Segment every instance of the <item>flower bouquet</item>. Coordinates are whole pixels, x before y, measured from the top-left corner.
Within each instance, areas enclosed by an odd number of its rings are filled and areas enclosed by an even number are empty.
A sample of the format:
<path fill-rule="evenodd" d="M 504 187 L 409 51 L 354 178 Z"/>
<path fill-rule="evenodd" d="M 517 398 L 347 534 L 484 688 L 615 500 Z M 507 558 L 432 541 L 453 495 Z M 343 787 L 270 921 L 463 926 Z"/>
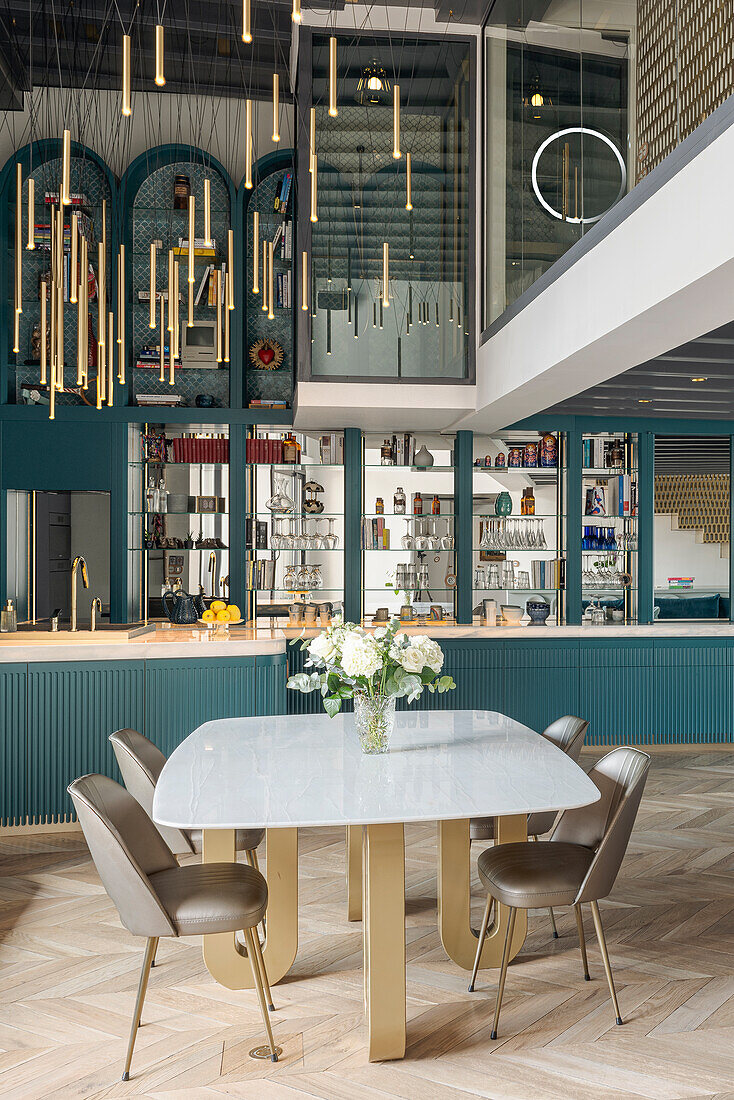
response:
<path fill-rule="evenodd" d="M 371 754 L 387 752 L 394 721 L 396 698 L 405 697 L 411 704 L 426 690 L 443 693 L 456 687 L 451 676 L 440 674 L 444 661 L 443 651 L 436 642 L 424 635 L 410 637 L 398 633 L 399 620 L 394 618 L 384 627 L 377 627 L 371 635 L 357 625 L 336 617 L 328 629 L 311 639 L 294 639 L 308 654 L 305 664 L 306 671 L 290 676 L 287 688 L 305 693 L 320 691 L 326 713 L 333 718 L 341 708 L 343 700 L 354 698 L 355 720 L 363 752 Z"/>

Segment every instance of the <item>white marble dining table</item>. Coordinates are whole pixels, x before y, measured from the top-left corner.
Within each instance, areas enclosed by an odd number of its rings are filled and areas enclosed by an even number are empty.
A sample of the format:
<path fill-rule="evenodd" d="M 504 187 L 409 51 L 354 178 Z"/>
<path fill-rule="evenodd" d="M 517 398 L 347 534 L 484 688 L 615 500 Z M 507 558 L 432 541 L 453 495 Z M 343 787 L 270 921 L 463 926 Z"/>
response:
<path fill-rule="evenodd" d="M 312 715 L 235 718 L 206 722 L 191 733 L 168 758 L 156 787 L 152 815 L 160 825 L 203 830 L 203 860 L 208 862 L 236 860 L 234 829 L 265 827 L 269 899 L 264 956 L 273 985 L 287 973 L 297 953 L 298 901 L 298 828 L 343 825 L 347 831 L 347 917 L 363 921 L 365 996 L 370 1061 L 401 1058 L 406 1050 L 406 1019 L 404 823 L 434 821 L 438 823 L 438 927 L 444 950 L 459 967 L 471 970 L 477 941 L 470 923 L 470 857 L 469 818 L 491 816 L 496 818 L 496 844 L 525 840 L 528 813 L 587 805 L 599 799 L 599 791 L 579 766 L 538 733 L 500 713 L 487 711 L 399 711 L 389 753 L 365 756 L 360 749 L 352 715 Z M 244 949 L 233 932 L 203 936 L 204 961 L 214 978 L 228 988 L 249 988 L 253 981 Z M 482 949 L 481 968 L 499 966 L 508 913 L 500 904 Z M 526 915 L 519 911 L 511 948 L 514 957 L 526 936 Z"/>

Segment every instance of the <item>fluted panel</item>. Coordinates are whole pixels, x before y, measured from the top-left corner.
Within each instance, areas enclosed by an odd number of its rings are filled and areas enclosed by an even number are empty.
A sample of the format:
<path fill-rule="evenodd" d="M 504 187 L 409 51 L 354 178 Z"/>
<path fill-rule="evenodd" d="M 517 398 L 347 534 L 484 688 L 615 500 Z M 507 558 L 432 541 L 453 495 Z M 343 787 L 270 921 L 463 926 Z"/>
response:
<path fill-rule="evenodd" d="M 0 670 L 0 741 L 1 753 L 0 796 L 0 826 L 21 824 L 28 811 L 27 805 L 28 781 L 27 769 L 26 724 L 26 665 L 1 665 Z"/>
<path fill-rule="evenodd" d="M 734 729 L 734 651 L 730 646 L 692 644 L 672 647 L 661 644 L 654 649 L 654 725 L 655 741 L 659 743 L 693 743 L 731 741 Z"/>
<path fill-rule="evenodd" d="M 27 666 L 27 772 L 28 776 L 27 815 L 34 822 L 71 820 L 72 806 L 65 789 L 72 779 L 89 772 L 101 772 L 112 776 L 116 775 L 116 767 L 108 736 L 114 729 L 126 726 L 140 728 L 143 720 L 143 699 L 144 677 L 143 662 L 128 661 L 124 662 L 68 663 L 40 663 Z"/>
<path fill-rule="evenodd" d="M 256 711 L 257 715 L 282 714 L 287 713 L 286 688 L 286 676 L 287 662 L 284 653 L 271 656 L 256 657 Z"/>
<path fill-rule="evenodd" d="M 155 660 L 146 662 L 145 733 L 168 756 L 183 739 L 204 722 L 221 718 L 251 716 L 257 713 L 256 672 L 256 657 L 197 661 L 188 659 L 176 661 Z"/>
<path fill-rule="evenodd" d="M 579 714 L 590 722 L 586 743 L 604 745 L 642 743 L 650 740 L 654 727 L 652 646 L 593 644 L 580 647 Z"/>

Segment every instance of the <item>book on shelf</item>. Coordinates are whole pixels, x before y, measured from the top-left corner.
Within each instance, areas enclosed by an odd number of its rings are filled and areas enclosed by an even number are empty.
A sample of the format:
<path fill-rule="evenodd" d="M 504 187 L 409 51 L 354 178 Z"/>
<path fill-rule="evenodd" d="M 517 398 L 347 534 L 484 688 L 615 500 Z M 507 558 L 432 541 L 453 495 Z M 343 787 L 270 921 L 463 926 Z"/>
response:
<path fill-rule="evenodd" d="M 564 587 L 565 577 L 565 560 L 561 558 L 553 559 L 531 560 L 531 589 L 560 589 Z"/>
<path fill-rule="evenodd" d="M 211 275 L 213 274 L 214 268 L 213 264 L 207 265 L 201 278 L 200 283 L 195 296 L 195 307 L 200 304 L 203 294 Z"/>
<path fill-rule="evenodd" d="M 212 258 L 216 255 L 216 243 L 214 239 L 208 245 L 204 238 L 194 238 L 194 253 L 195 257 Z M 188 238 L 178 237 L 178 245 L 174 247 L 173 251 L 175 256 L 188 256 L 189 248 Z"/>
<path fill-rule="evenodd" d="M 285 170 L 279 192 L 275 195 L 273 211 L 283 213 L 287 210 L 291 192 L 293 174 L 291 170 Z"/>
<path fill-rule="evenodd" d="M 286 401 L 278 399 L 269 399 L 255 398 L 248 401 L 248 408 L 255 409 L 276 410 L 287 409 L 289 406 Z"/>
<path fill-rule="evenodd" d="M 183 433 L 181 436 L 173 437 L 171 441 L 172 459 L 173 463 L 220 463 L 225 464 L 229 462 L 229 438 L 222 434 L 201 436 Z"/>
<path fill-rule="evenodd" d="M 624 474 L 618 476 L 618 515 L 621 517 L 629 517 L 637 515 L 637 481 L 629 475 Z"/>
<path fill-rule="evenodd" d="M 181 394 L 170 393 L 161 395 L 157 394 L 146 394 L 138 393 L 136 396 L 137 405 L 141 407 L 152 407 L 175 406 L 183 404 L 183 400 Z"/>
<path fill-rule="evenodd" d="M 255 437 L 249 437 L 246 441 L 246 462 L 257 464 L 279 464 L 283 462 L 283 444 L 282 439 Z"/>
<path fill-rule="evenodd" d="M 73 207 L 78 206 L 90 208 L 92 205 L 88 197 L 83 193 L 72 192 L 69 196 L 70 201 L 68 205 Z M 44 195 L 44 201 L 46 205 L 59 205 L 59 191 L 46 191 Z"/>
<path fill-rule="evenodd" d="M 267 559 L 258 559 L 248 561 L 247 576 L 247 582 L 250 589 L 254 588 L 267 590 L 275 588 L 275 577 L 276 561 Z"/>
<path fill-rule="evenodd" d="M 333 432 L 320 435 L 319 443 L 321 463 L 328 465 L 333 464 L 343 464 L 344 458 L 344 434 Z"/>
<path fill-rule="evenodd" d="M 389 529 L 385 527 L 385 519 L 382 515 L 377 517 L 362 517 L 362 548 L 366 550 L 381 550 L 390 548 L 390 534 Z"/>

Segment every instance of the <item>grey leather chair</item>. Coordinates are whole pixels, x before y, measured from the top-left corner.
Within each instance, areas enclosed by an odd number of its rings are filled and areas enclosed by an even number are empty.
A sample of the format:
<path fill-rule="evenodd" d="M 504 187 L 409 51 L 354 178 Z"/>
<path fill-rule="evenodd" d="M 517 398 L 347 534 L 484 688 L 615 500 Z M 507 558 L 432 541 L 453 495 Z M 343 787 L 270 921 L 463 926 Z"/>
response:
<path fill-rule="evenodd" d="M 116 907 L 123 925 L 135 936 L 144 936 L 147 941 L 122 1078 L 127 1081 L 153 957 L 160 937 L 173 937 L 243 931 L 272 1061 L 278 1060 L 266 1003 L 271 1001 L 268 979 L 256 927 L 265 915 L 268 897 L 267 883 L 258 870 L 245 864 L 217 863 L 180 865 L 142 807 L 126 789 L 108 777 L 92 773 L 73 781 L 68 789 L 94 863 L 105 888 Z"/>
<path fill-rule="evenodd" d="M 137 730 L 126 728 L 115 731 L 109 737 L 125 786 L 152 819 L 152 809 L 155 787 L 167 758 L 161 750 Z M 174 855 L 184 855 L 202 852 L 202 830 L 183 830 L 154 824 Z M 237 851 L 243 851 L 249 864 L 259 870 L 256 849 L 265 836 L 265 829 L 239 829 L 235 835 L 235 846 Z"/>
<path fill-rule="evenodd" d="M 534 909 L 557 905 L 573 905 L 576 917 L 585 979 L 590 981 L 581 909 L 582 903 L 590 903 L 594 925 L 601 952 L 617 1024 L 622 1023 L 598 905 L 611 891 L 623 860 L 640 803 L 650 764 L 650 757 L 639 749 L 624 747 L 610 751 L 588 773 L 601 792 L 600 800 L 589 806 L 563 811 L 547 844 L 536 844 L 531 842 L 498 845 L 483 852 L 478 861 L 479 875 L 488 895 L 469 992 L 474 990 L 483 940 L 486 935 L 492 898 L 507 906 L 510 910 L 504 945 L 491 1038 L 496 1039 L 500 1011 L 517 909 Z"/>
<path fill-rule="evenodd" d="M 541 734 L 564 752 L 574 761 L 578 762 L 588 727 L 588 721 L 572 715 L 565 715 L 551 723 Z M 534 840 L 550 831 L 558 815 L 558 811 L 550 810 L 528 815 L 527 832 Z M 470 819 L 470 841 L 494 841 L 494 817 L 484 817 Z M 554 938 L 558 938 L 558 933 L 553 908 L 549 906 L 549 914 Z"/>

